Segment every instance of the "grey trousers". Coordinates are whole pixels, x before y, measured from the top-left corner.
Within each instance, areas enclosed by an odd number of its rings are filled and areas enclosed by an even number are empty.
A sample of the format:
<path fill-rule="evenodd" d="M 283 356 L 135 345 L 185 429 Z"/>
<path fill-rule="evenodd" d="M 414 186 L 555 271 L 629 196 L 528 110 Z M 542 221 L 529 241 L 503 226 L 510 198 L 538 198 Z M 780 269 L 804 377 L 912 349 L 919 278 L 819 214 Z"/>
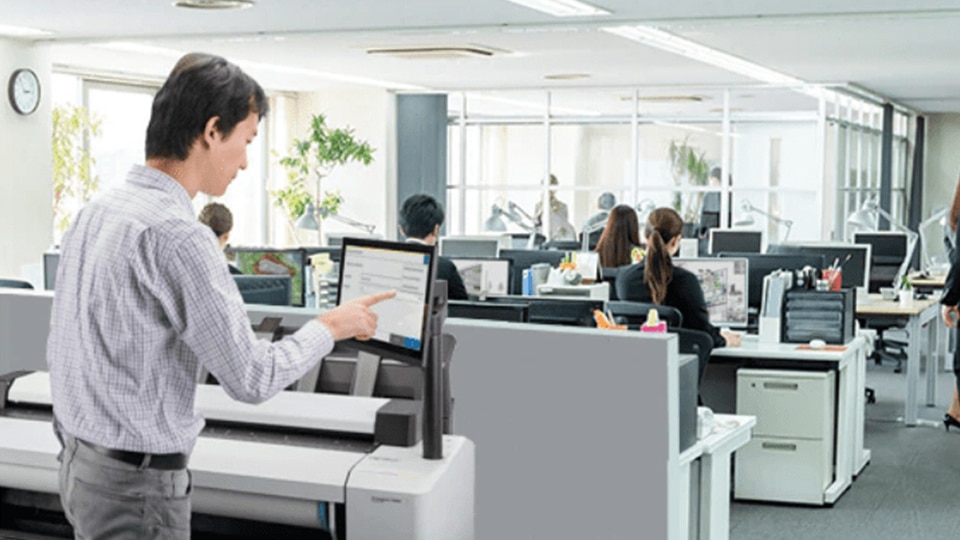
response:
<path fill-rule="evenodd" d="M 64 448 L 60 458 L 59 483 L 60 497 L 67 519 L 72 524 L 76 540 L 112 539 L 154 539 L 159 540 L 190 539 L 191 495 L 190 473 L 186 470 L 166 471 L 138 467 L 101 455 L 73 438 L 64 436 Z"/>

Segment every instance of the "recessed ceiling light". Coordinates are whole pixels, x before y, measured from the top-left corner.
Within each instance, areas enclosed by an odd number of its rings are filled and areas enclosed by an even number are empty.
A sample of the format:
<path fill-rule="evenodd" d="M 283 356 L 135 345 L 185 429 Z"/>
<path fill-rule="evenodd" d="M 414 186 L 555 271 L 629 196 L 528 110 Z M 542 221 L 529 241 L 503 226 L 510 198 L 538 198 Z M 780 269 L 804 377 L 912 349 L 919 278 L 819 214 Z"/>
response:
<path fill-rule="evenodd" d="M 648 96 L 639 96 L 636 98 L 638 101 L 652 103 L 685 102 L 700 102 L 704 100 L 703 96 L 693 95 L 652 95 Z M 619 100 L 628 102 L 634 100 L 634 96 L 630 95 L 622 95 Z"/>
<path fill-rule="evenodd" d="M 36 37 L 44 37 L 53 35 L 53 32 L 39 29 L 9 25 L 0 24 L 0 36 L 19 37 L 27 38 Z"/>
<path fill-rule="evenodd" d="M 591 16 L 610 15 L 610 11 L 576 0 L 507 0 L 507 1 L 545 13 L 558 17 Z"/>
<path fill-rule="evenodd" d="M 592 75 L 585 73 L 560 73 L 556 74 L 552 74 L 544 75 L 543 79 L 552 80 L 570 80 L 585 79 L 590 77 Z"/>
<path fill-rule="evenodd" d="M 178 0 L 172 3 L 177 7 L 195 9 L 243 9 L 251 7 L 255 4 L 253 0 Z"/>

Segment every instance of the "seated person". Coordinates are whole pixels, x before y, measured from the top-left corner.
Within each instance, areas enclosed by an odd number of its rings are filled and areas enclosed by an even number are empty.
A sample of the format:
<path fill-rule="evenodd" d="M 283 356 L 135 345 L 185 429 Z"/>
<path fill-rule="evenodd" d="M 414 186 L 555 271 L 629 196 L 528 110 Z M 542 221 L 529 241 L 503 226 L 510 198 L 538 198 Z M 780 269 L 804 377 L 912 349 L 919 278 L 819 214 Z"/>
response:
<path fill-rule="evenodd" d="M 582 230 L 587 231 L 595 227 L 607 222 L 610 212 L 616 205 L 616 196 L 610 192 L 604 192 L 598 197 L 597 204 L 598 212 L 587 219 L 584 223 Z"/>
<path fill-rule="evenodd" d="M 619 274 L 616 282 L 617 294 L 621 300 L 646 302 L 674 307 L 683 314 L 683 327 L 707 332 L 713 339 L 715 347 L 740 346 L 740 334 L 727 331 L 722 331 L 711 324 L 704 296 L 697 277 L 688 270 L 673 266 L 672 256 L 679 250 L 683 221 L 677 212 L 670 208 L 659 208 L 651 213 L 645 226 L 646 254 L 642 263 L 623 269 Z"/>
<path fill-rule="evenodd" d="M 599 254 L 600 266 L 606 268 L 612 268 L 630 265 L 635 262 L 639 262 L 642 257 L 639 235 L 639 225 L 636 211 L 628 205 L 618 205 L 611 210 L 605 227 L 595 250 Z"/>
<path fill-rule="evenodd" d="M 199 215 L 199 221 L 211 228 L 219 243 L 221 251 L 225 249 L 228 243 L 233 221 L 231 212 L 225 205 L 215 202 L 211 202 L 202 209 Z M 233 265 L 228 263 L 228 268 L 231 274 L 242 274 L 243 272 Z"/>
<path fill-rule="evenodd" d="M 399 231 L 406 237 L 408 242 L 415 242 L 430 245 L 435 245 L 438 239 L 440 228 L 445 218 L 444 210 L 437 200 L 427 194 L 418 194 L 409 197 L 403 203 L 399 211 Z M 468 300 L 468 295 L 461 276 L 453 262 L 445 257 L 437 256 L 436 279 L 446 280 L 449 300 Z"/>

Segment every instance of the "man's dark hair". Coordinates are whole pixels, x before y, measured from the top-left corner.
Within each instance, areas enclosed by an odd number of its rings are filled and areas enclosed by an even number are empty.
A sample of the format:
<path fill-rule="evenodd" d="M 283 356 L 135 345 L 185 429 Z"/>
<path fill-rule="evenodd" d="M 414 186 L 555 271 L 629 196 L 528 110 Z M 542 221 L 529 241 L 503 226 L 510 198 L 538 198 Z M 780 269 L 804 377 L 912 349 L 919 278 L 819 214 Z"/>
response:
<path fill-rule="evenodd" d="M 400 226 L 407 237 L 421 239 L 426 237 L 439 225 L 443 224 L 445 216 L 443 208 L 435 198 L 425 194 L 417 194 L 406 199 L 400 208 L 399 219 Z"/>
<path fill-rule="evenodd" d="M 215 202 L 211 202 L 202 209 L 199 215 L 199 221 L 210 227 L 218 238 L 232 230 L 233 220 L 232 213 L 225 205 Z"/>
<path fill-rule="evenodd" d="M 209 119 L 213 117 L 219 117 L 216 127 L 224 137 L 229 136 L 235 127 L 252 113 L 256 113 L 260 119 L 268 112 L 268 104 L 264 91 L 258 83 L 238 67 L 221 57 L 202 53 L 189 53 L 180 59 L 154 98 L 151 116 L 146 135 L 146 158 L 174 158 L 185 161 L 193 143 L 203 132 Z"/>

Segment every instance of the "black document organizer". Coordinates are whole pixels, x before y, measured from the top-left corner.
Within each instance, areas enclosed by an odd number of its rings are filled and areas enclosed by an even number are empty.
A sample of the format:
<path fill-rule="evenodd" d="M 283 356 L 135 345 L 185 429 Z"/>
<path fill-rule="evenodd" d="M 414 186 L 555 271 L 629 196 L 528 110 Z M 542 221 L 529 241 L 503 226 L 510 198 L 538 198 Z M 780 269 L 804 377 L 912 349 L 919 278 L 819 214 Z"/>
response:
<path fill-rule="evenodd" d="M 805 343 L 819 338 L 829 344 L 846 344 L 854 338 L 855 297 L 856 291 L 852 288 L 837 291 L 791 290 L 787 292 L 784 325 L 783 341 L 791 343 Z"/>

